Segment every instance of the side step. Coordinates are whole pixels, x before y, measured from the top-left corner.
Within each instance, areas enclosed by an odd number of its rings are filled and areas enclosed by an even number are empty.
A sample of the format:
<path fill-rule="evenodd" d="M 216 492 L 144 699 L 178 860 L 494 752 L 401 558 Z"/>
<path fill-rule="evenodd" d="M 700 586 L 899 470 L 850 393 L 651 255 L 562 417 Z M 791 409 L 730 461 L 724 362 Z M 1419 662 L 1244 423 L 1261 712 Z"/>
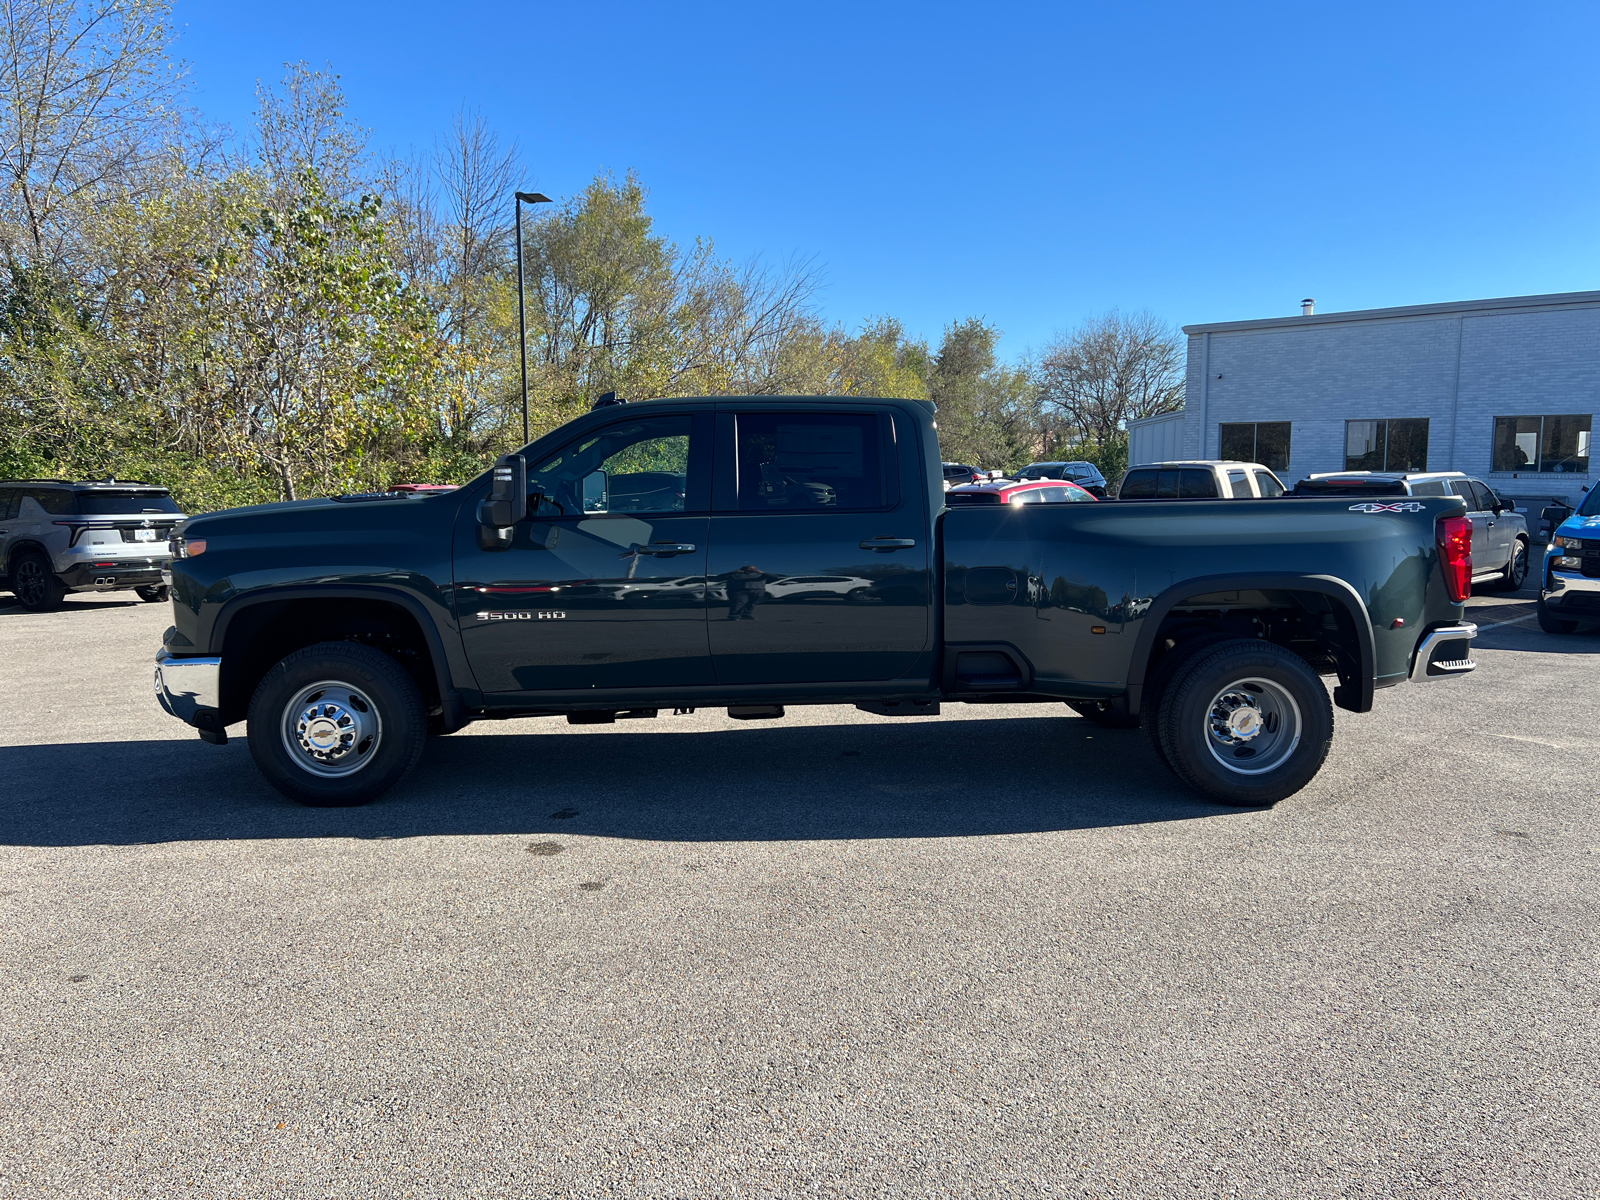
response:
<path fill-rule="evenodd" d="M 733 719 L 744 720 L 779 719 L 785 717 L 785 708 L 781 705 L 747 705 L 743 706 L 728 706 L 727 715 Z"/>
<path fill-rule="evenodd" d="M 876 715 L 894 717 L 939 716 L 941 710 L 939 700 L 915 699 L 868 701 L 854 705 L 857 710 Z"/>

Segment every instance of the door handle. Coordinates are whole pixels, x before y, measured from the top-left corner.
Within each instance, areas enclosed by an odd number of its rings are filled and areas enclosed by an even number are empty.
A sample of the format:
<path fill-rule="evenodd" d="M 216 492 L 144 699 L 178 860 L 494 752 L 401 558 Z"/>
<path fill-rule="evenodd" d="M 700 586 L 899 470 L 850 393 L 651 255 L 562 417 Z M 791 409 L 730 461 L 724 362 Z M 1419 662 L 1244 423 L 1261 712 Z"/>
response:
<path fill-rule="evenodd" d="M 636 545 L 623 552 L 620 557 L 631 557 L 642 554 L 647 555 L 672 556 L 677 554 L 692 553 L 697 549 L 694 544 L 658 542 L 647 545 Z"/>
<path fill-rule="evenodd" d="M 880 536 L 869 540 L 864 540 L 859 543 L 859 548 L 882 552 L 886 552 L 904 548 L 913 548 L 916 544 L 915 539 Z"/>

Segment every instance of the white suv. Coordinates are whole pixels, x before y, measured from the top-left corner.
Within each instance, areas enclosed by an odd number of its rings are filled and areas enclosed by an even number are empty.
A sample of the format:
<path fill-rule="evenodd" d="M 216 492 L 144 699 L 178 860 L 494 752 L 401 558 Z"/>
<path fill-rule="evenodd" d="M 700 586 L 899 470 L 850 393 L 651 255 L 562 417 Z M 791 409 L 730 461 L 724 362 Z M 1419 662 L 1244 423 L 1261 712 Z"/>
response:
<path fill-rule="evenodd" d="M 0 480 L 0 577 L 22 607 L 39 612 L 58 608 L 67 593 L 135 590 L 141 599 L 154 603 L 168 599 L 161 573 L 171 557 L 169 541 L 174 526 L 185 517 L 165 488 L 142 483 L 117 481 L 79 482 L 40 480 Z"/>

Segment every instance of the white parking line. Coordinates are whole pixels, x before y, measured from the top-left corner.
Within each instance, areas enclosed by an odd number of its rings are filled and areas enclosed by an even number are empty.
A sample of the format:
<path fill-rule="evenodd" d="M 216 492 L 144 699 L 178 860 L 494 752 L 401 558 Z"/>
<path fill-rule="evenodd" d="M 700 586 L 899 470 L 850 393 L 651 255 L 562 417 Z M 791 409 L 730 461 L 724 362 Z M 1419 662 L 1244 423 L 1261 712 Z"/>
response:
<path fill-rule="evenodd" d="M 1480 633 L 1500 627 L 1519 624 L 1525 622 L 1537 619 L 1537 613 L 1485 625 L 1479 625 L 1479 631 Z"/>

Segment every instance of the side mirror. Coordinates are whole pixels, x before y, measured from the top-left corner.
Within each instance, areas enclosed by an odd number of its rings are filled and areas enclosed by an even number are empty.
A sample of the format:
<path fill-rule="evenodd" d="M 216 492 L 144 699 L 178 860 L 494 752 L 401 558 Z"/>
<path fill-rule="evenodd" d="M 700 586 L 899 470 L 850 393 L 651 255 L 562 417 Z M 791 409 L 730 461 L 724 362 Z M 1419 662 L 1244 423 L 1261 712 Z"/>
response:
<path fill-rule="evenodd" d="M 497 458 L 491 479 L 491 488 L 488 498 L 480 503 L 478 510 L 479 536 L 480 545 L 487 549 L 510 547 L 515 525 L 525 518 L 527 511 L 527 482 L 526 461 L 522 455 L 508 455 Z"/>
<path fill-rule="evenodd" d="M 603 470 L 597 470 L 582 478 L 582 511 L 587 512 L 604 512 L 608 510 L 608 473 Z"/>

